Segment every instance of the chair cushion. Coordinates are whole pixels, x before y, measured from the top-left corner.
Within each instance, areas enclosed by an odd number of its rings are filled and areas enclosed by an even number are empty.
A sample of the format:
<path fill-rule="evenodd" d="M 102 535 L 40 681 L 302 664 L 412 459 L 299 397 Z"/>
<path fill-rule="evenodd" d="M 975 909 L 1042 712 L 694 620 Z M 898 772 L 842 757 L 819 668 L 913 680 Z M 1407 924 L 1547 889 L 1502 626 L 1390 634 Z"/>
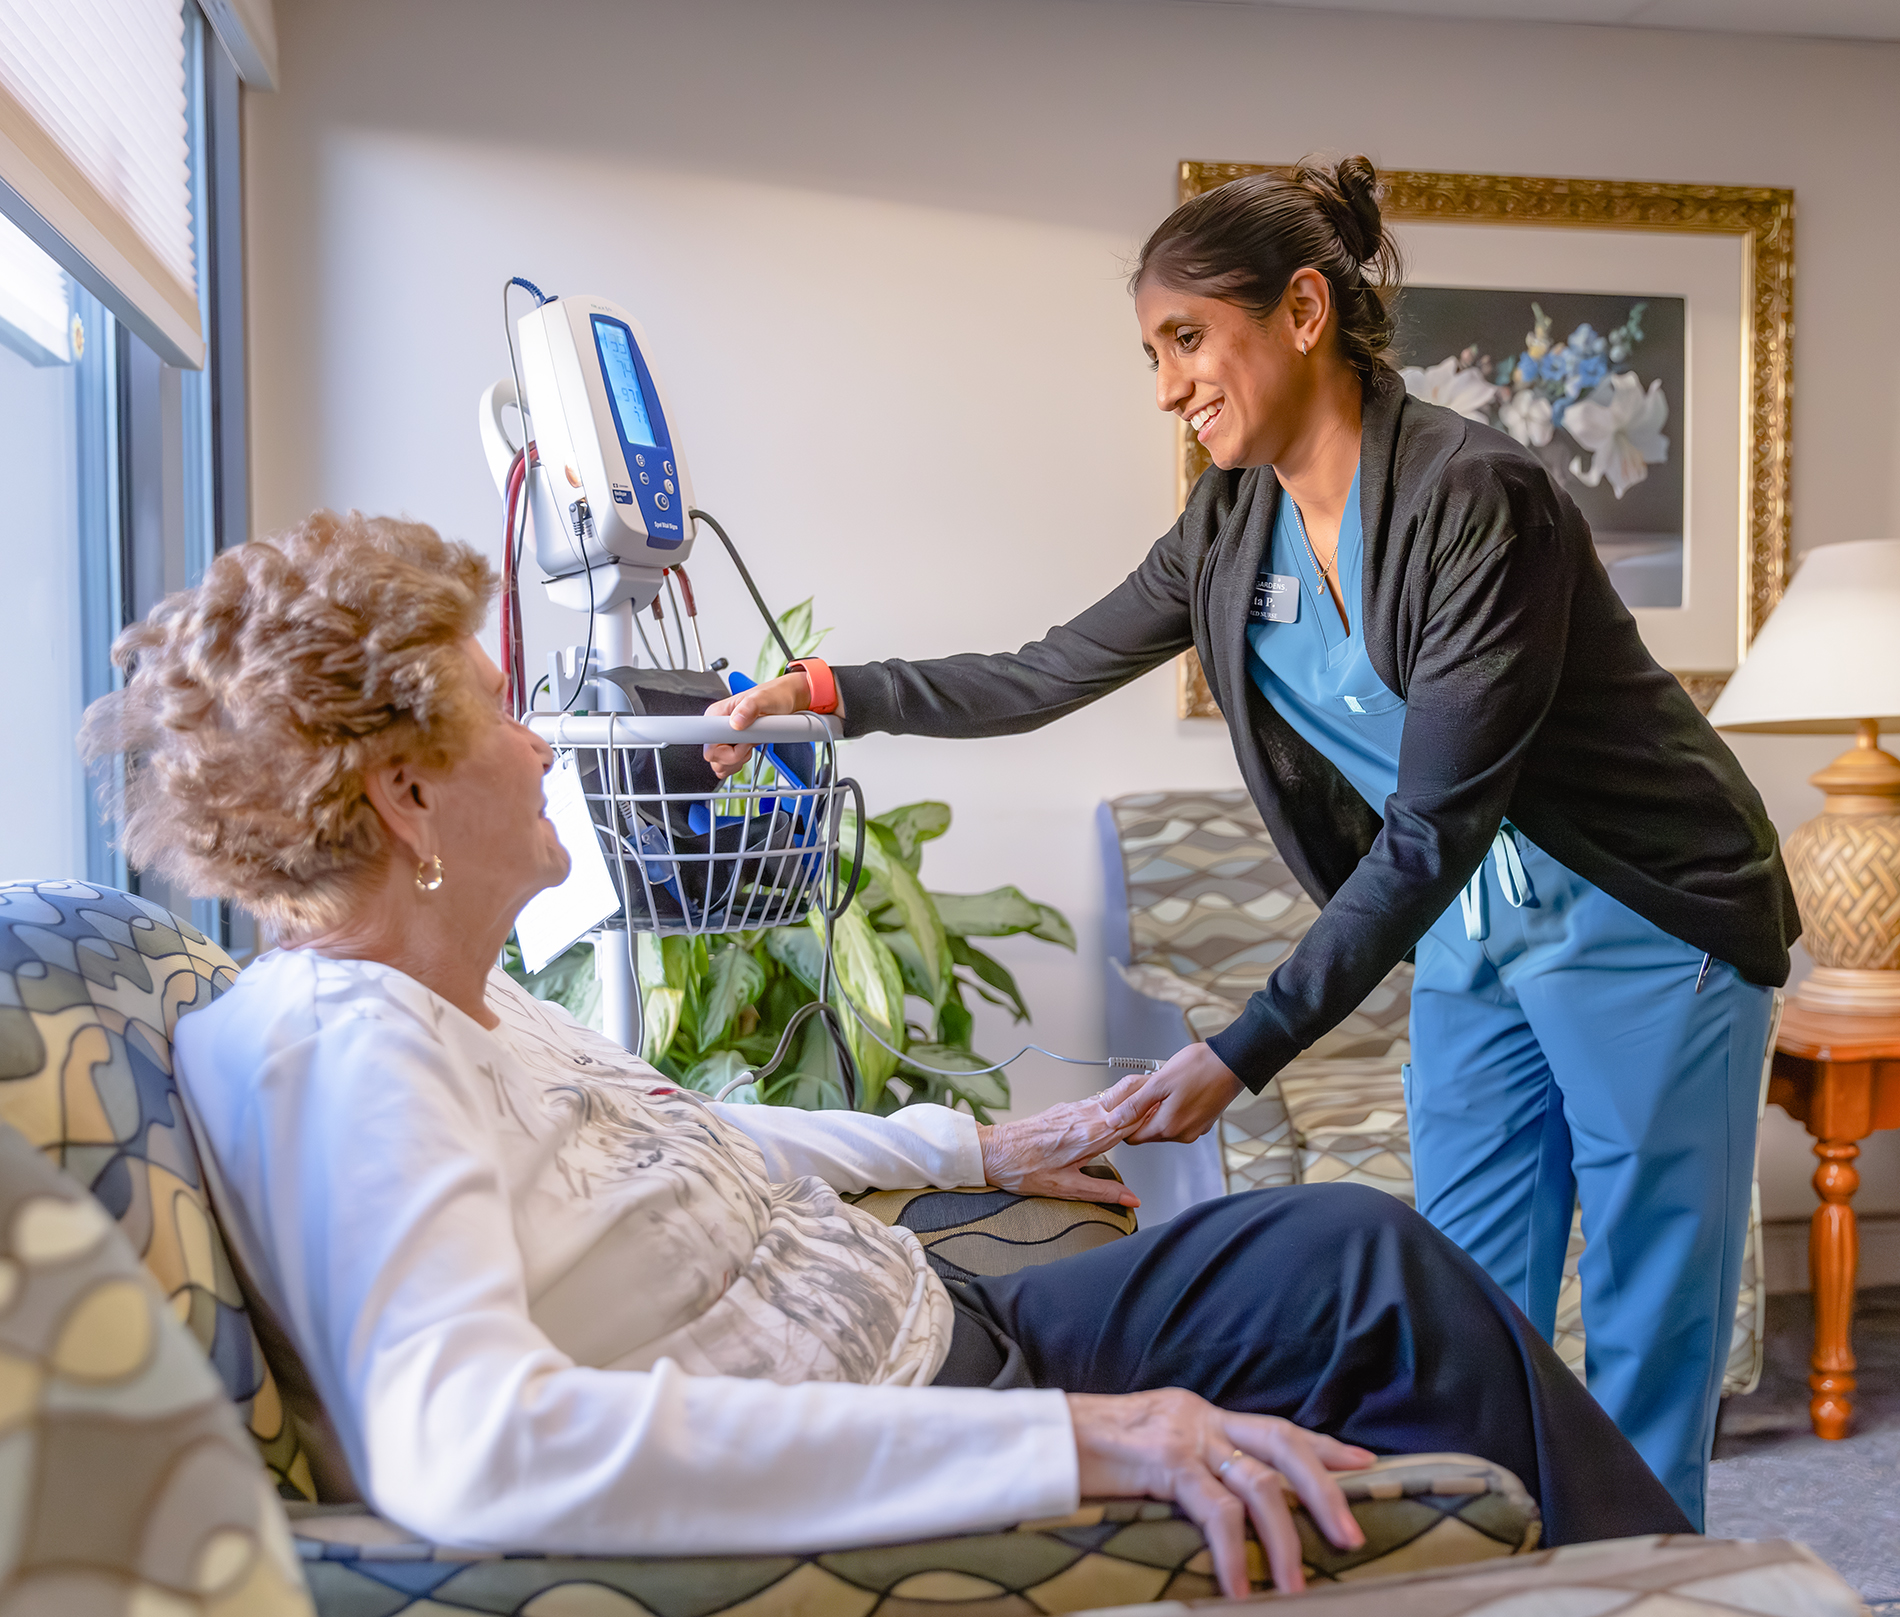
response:
<path fill-rule="evenodd" d="M 1277 1081 L 1288 1114 L 1303 1183 L 1360 1183 L 1384 1190 L 1411 1205 L 1416 1200 L 1401 1070 L 1386 1060 L 1301 1059 L 1284 1068 Z"/>
<path fill-rule="evenodd" d="M 240 1613 L 268 1617 L 308 1614 L 311 1606 L 283 1511 L 218 1377 L 106 1210 L 12 1130 L 0 1124 L 0 1496 L 0 1606 L 9 1612 Z"/>
<path fill-rule="evenodd" d="M 666 1558 L 478 1557 L 429 1545 L 356 1508 L 291 1506 L 293 1529 L 319 1609 L 325 1612 L 523 1611 L 697 1617 L 862 1617 L 909 1617 L 963 1611 L 974 1617 L 1032 1617 L 1158 1600 L 1196 1600 L 1216 1594 L 1210 1557 L 1199 1529 L 1170 1504 L 1136 1499 L 1089 1501 L 1072 1516 L 955 1538 L 801 1555 Z M 1535 1505 L 1512 1474 L 1471 1456 L 1401 1457 L 1340 1479 L 1368 1542 L 1356 1552 L 1336 1552 L 1296 1509 L 1309 1580 L 1316 1583 L 1390 1575 L 1525 1553 L 1536 1547 L 1540 1525 Z M 1256 1583 L 1266 1581 L 1264 1563 L 1250 1537 L 1249 1554 Z M 559 1587 L 561 1604 L 531 1605 L 540 1593 Z"/>
<path fill-rule="evenodd" d="M 1129 968 L 1163 967 L 1237 1008 L 1259 989 L 1315 921 L 1319 912 L 1276 850 L 1246 791 L 1140 793 L 1113 799 L 1108 806 L 1119 832 L 1129 921 Z M 1401 963 L 1348 1018 L 1313 1045 L 1308 1055 L 1408 1059 L 1399 1049 L 1407 1038 L 1412 967 Z M 1189 1010 L 1190 1024 L 1200 1039 L 1227 1024 L 1209 1025 L 1210 1008 Z"/>
<path fill-rule="evenodd" d="M 239 970 L 219 947 L 157 905 L 111 888 L 70 881 L 0 883 L 0 1118 L 103 1203 L 204 1351 L 240 1409 L 281 1491 L 294 1497 L 316 1498 L 309 1465 L 257 1340 L 210 1202 L 172 1069 L 171 1040 L 178 1016 L 217 997 Z"/>

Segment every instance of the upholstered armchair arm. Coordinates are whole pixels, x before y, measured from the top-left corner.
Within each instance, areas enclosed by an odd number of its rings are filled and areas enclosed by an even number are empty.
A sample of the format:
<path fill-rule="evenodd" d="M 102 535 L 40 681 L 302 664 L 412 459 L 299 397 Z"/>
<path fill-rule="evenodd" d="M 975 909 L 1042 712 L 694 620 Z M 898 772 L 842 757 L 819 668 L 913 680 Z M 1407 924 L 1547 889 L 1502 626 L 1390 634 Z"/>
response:
<path fill-rule="evenodd" d="M 876 1190 L 855 1199 L 858 1205 L 887 1224 L 911 1229 L 939 1268 L 961 1278 L 996 1277 L 1092 1249 L 1136 1230 L 1136 1213 L 1120 1206 L 1021 1195 L 987 1186 L 947 1190 L 920 1189 Z M 1083 1170 L 1101 1177 L 1118 1180 L 1121 1176 L 1103 1162 Z"/>

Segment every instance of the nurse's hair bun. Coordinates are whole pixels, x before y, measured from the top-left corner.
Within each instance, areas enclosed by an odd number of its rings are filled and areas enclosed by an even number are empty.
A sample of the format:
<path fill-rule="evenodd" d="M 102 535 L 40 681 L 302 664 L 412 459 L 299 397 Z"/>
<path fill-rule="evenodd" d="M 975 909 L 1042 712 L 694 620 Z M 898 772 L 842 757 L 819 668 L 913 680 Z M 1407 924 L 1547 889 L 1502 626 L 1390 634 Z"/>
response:
<path fill-rule="evenodd" d="M 1362 155 L 1353 155 L 1329 167 L 1308 157 L 1294 168 L 1294 183 L 1309 191 L 1327 217 L 1346 252 L 1354 263 L 1362 266 L 1376 260 L 1386 244 L 1379 199 L 1382 188 L 1372 163 Z"/>
<path fill-rule="evenodd" d="M 1354 155 L 1335 161 L 1309 155 L 1290 170 L 1249 174 L 1221 184 L 1181 205 L 1156 229 L 1142 249 L 1131 282 L 1132 291 L 1153 284 L 1233 303 L 1264 320 L 1279 306 L 1296 271 L 1309 267 L 1327 277 L 1334 304 L 1333 339 L 1341 355 L 1366 379 L 1382 369 L 1394 332 L 1389 300 L 1402 281 L 1401 255 L 1383 224 L 1378 173 L 1366 156 Z"/>

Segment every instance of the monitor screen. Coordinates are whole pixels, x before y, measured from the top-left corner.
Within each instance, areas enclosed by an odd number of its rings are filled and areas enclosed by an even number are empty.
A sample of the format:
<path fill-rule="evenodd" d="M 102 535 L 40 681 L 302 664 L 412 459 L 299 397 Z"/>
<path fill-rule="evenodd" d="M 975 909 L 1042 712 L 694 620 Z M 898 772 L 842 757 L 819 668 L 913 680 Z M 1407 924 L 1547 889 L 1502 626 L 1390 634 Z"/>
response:
<path fill-rule="evenodd" d="M 615 402 L 622 431 L 629 443 L 655 446 L 656 442 L 645 398 L 640 385 L 629 337 L 625 329 L 617 323 L 596 317 L 593 323 L 606 381 Z"/>

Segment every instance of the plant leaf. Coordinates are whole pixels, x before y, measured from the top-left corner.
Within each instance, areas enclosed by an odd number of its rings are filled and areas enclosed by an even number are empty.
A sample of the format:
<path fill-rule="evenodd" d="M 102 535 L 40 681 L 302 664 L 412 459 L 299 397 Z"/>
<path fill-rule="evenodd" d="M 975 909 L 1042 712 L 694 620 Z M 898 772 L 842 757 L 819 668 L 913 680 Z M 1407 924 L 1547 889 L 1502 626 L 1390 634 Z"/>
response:
<path fill-rule="evenodd" d="M 951 824 L 952 812 L 947 804 L 934 801 L 921 801 L 899 807 L 874 817 L 873 823 L 888 828 L 895 836 L 897 857 L 913 875 L 920 870 L 923 843 L 944 834 Z"/>
<path fill-rule="evenodd" d="M 824 1027 L 815 1019 L 806 1023 L 784 1066 L 762 1081 L 758 1090 L 767 1104 L 793 1106 L 808 1110 L 848 1109 L 835 1050 Z"/>
<path fill-rule="evenodd" d="M 635 935 L 635 958 L 638 981 L 643 988 L 661 985 L 667 983 L 662 951 L 662 940 L 651 934 L 641 933 Z"/>
<path fill-rule="evenodd" d="M 886 1043 L 902 1051 L 905 1038 L 903 1010 L 904 988 L 900 963 L 854 904 L 833 926 L 834 966 L 840 990 L 837 1007 L 858 1072 L 860 1109 L 874 1110 L 888 1077 L 895 1071 L 899 1057 L 861 1028 L 841 996 L 847 993 L 863 1017 Z M 824 923 L 816 911 L 807 922 L 815 932 Z"/>
<path fill-rule="evenodd" d="M 766 934 L 766 951 L 809 991 L 805 998 L 816 998 L 820 986 L 824 948 L 822 936 L 803 924 L 773 929 Z"/>
<path fill-rule="evenodd" d="M 865 856 L 857 891 L 853 898 L 854 904 L 861 904 L 869 915 L 876 916 L 893 907 L 895 902 L 888 888 L 876 878 L 872 849 L 873 839 L 867 835 Z M 850 817 L 846 816 L 845 839 L 848 843 L 852 835 Z M 901 914 L 893 918 L 893 925 L 902 924 Z"/>
<path fill-rule="evenodd" d="M 991 1065 L 984 1057 L 965 1048 L 935 1043 L 921 1043 L 912 1046 L 898 1071 L 906 1072 L 916 1068 L 927 1082 L 943 1084 L 974 1105 L 989 1108 L 1007 1108 L 1010 1103 L 1010 1088 L 1002 1072 L 983 1073 L 971 1070 Z M 941 1074 L 922 1072 L 923 1068 L 945 1069 Z"/>
<path fill-rule="evenodd" d="M 960 982 L 953 978 L 943 1004 L 938 1009 L 938 1042 L 968 1049 L 973 1032 L 973 1016 L 963 1002 Z"/>
<path fill-rule="evenodd" d="M 698 1022 L 698 1041 L 702 1047 L 716 1044 L 723 1038 L 739 1011 L 755 1002 L 764 989 L 766 980 L 765 968 L 750 950 L 732 944 L 712 955 L 704 982 L 703 1007 Z"/>
<path fill-rule="evenodd" d="M 682 989 L 663 985 L 647 989 L 643 1002 L 643 1035 L 641 1043 L 641 1056 L 647 1061 L 657 1065 L 671 1047 L 678 1032 L 685 995 Z"/>
<path fill-rule="evenodd" d="M 957 963 L 969 969 L 982 982 L 1005 996 L 1016 1022 L 1029 1021 L 1030 1014 L 1012 973 L 998 961 L 963 938 L 950 939 L 952 954 Z"/>
<path fill-rule="evenodd" d="M 1002 886 L 981 894 L 967 895 L 935 893 L 931 895 L 947 933 L 953 936 L 1001 936 L 1030 930 L 1040 922 L 1039 907 L 1014 886 Z"/>
<path fill-rule="evenodd" d="M 940 988 L 932 983 L 920 949 L 916 940 L 908 930 L 900 929 L 888 931 L 879 930 L 881 939 L 897 958 L 907 991 L 934 1003 Z"/>
<path fill-rule="evenodd" d="M 897 837 L 893 831 L 872 821 L 866 826 L 865 872 L 874 879 L 871 893 L 888 895 L 886 905 L 879 906 L 862 889 L 860 896 L 880 922 L 894 921 L 915 943 L 916 992 L 934 1006 L 941 1002 L 953 962 L 946 933 L 933 902 L 913 872 L 897 858 Z"/>
<path fill-rule="evenodd" d="M 1076 940 L 1072 926 L 1061 912 L 1046 904 L 1037 903 L 1038 923 L 1029 929 L 1031 935 L 1066 948 L 1072 952 L 1076 949 Z"/>
<path fill-rule="evenodd" d="M 726 1049 L 716 1051 L 702 1059 L 686 1071 L 682 1081 L 688 1087 L 711 1096 L 716 1096 L 728 1084 L 751 1065 L 737 1050 Z M 746 1089 L 756 1087 L 747 1084 L 727 1099 L 743 1099 Z"/>
<path fill-rule="evenodd" d="M 777 616 L 778 625 L 795 658 L 814 654 L 831 629 L 813 629 L 813 599 L 809 598 Z M 755 676 L 761 682 L 777 676 L 786 660 L 776 638 L 768 633 L 763 644 L 755 669 Z"/>
<path fill-rule="evenodd" d="M 1028 898 L 1015 886 L 1002 886 L 980 895 L 931 894 L 947 932 L 954 936 L 1001 936 L 1024 932 L 1073 950 L 1076 945 L 1072 928 L 1058 910 Z"/>

